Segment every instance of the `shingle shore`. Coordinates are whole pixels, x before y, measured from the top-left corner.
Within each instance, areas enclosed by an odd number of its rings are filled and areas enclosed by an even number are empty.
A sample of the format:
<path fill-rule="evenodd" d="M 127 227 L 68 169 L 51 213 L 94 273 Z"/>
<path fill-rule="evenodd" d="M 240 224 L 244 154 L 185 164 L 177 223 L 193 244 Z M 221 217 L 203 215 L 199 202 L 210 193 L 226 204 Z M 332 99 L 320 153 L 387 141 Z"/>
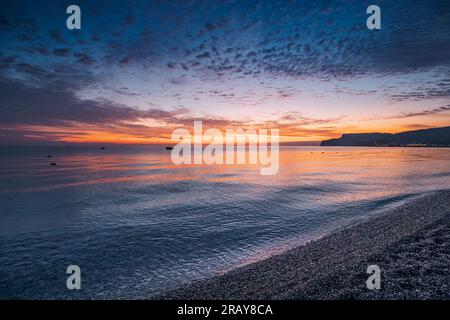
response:
<path fill-rule="evenodd" d="M 424 195 L 384 214 L 333 233 L 311 243 L 290 250 L 284 253 L 234 270 L 220 276 L 186 286 L 170 292 L 161 298 L 168 299 L 350 299 L 405 299 L 450 298 L 450 191 L 440 191 Z M 381 290 L 367 290 L 367 265 L 377 264 L 381 269 Z"/>

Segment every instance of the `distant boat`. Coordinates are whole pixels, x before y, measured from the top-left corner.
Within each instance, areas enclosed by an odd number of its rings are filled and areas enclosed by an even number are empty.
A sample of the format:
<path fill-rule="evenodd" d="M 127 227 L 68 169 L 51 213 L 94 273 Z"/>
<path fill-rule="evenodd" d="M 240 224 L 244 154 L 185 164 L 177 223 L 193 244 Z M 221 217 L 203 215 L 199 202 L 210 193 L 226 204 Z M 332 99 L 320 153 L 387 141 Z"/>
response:
<path fill-rule="evenodd" d="M 173 147 L 171 146 L 166 146 L 166 150 L 173 150 Z"/>
<path fill-rule="evenodd" d="M 56 166 L 56 164 L 57 163 L 53 162 L 49 164 L 52 166 Z"/>
<path fill-rule="evenodd" d="M 101 150 L 105 150 L 105 147 L 100 147 Z"/>
<path fill-rule="evenodd" d="M 51 158 L 52 156 L 53 155 L 48 155 L 48 158 Z"/>

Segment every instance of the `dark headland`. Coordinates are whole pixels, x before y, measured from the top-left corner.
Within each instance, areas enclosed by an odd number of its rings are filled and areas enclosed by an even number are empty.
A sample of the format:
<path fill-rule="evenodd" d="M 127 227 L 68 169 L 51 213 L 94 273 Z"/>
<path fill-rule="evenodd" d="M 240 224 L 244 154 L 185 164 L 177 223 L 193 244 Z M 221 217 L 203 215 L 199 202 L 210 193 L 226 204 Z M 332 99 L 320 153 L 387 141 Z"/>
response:
<path fill-rule="evenodd" d="M 166 299 L 345 299 L 424 299 L 431 298 L 450 299 L 450 190 L 426 194 L 390 211 L 351 226 L 309 243 L 268 259 L 248 265 L 218 276 L 171 291 L 162 297 Z M 369 290 L 366 285 L 368 265 L 377 264 L 381 269 L 381 290 Z"/>
<path fill-rule="evenodd" d="M 364 133 L 344 134 L 339 138 L 322 141 L 321 146 L 385 146 L 408 147 L 450 147 L 450 127 L 444 127 L 440 128 L 435 128 L 410 131 L 395 134 L 381 133 Z"/>

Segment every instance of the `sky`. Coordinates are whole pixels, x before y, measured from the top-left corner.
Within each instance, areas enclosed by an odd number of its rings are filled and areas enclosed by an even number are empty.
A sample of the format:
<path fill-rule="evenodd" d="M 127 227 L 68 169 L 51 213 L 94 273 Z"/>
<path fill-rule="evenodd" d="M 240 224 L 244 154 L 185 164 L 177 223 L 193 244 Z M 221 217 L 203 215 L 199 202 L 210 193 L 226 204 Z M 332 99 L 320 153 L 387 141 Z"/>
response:
<path fill-rule="evenodd" d="M 204 128 L 279 128 L 282 142 L 320 141 L 353 132 L 397 132 L 450 125 L 450 1 L 275 1 L 219 0 L 147 1 L 41 1 L 1 0 L 0 8 L 0 145 L 91 143 L 168 143 L 173 130 L 180 127 L 191 128 L 195 120 L 202 120 Z M 81 8 L 81 30 L 69 30 L 66 26 L 66 8 L 73 3 Z M 367 6 L 375 4 L 381 8 L 381 30 L 370 30 L 366 28 Z"/>

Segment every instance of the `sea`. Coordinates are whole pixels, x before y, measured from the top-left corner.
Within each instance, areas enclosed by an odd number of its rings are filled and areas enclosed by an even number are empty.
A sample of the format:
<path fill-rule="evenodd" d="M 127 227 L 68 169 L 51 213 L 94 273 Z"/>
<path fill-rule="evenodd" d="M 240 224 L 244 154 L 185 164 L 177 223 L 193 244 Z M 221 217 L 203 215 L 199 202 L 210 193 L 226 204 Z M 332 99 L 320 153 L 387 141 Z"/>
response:
<path fill-rule="evenodd" d="M 202 280 L 272 256 L 373 216 L 379 215 L 425 193 L 450 188 L 450 148 L 398 148 L 285 146 L 280 148 L 278 174 L 262 176 L 259 165 L 175 165 L 171 160 L 171 151 L 162 146 L 111 146 L 102 149 L 96 146 L 24 147 L 0 147 L 0 299 L 147 299 L 192 282 Z M 69 290 L 67 268 L 74 264 L 80 268 L 80 289 Z"/>

